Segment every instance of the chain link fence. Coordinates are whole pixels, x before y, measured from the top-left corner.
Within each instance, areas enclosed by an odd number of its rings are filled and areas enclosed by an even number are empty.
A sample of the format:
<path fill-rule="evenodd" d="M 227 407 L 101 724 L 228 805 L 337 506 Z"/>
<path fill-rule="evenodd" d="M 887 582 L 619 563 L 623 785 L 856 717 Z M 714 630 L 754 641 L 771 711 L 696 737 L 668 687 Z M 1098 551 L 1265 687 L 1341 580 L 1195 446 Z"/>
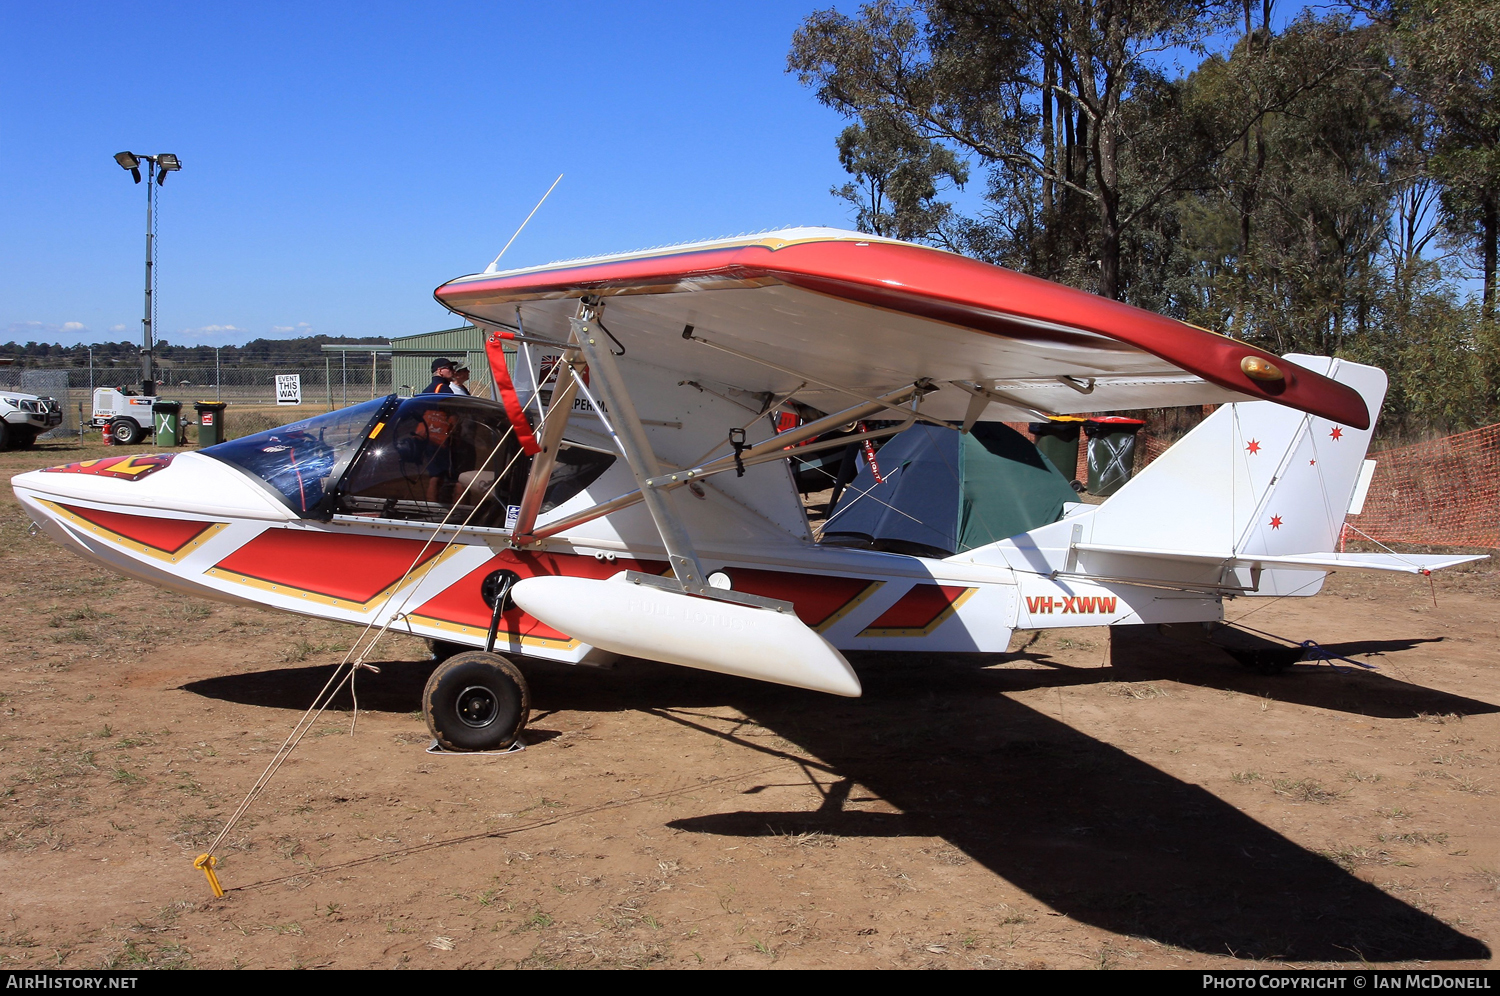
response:
<path fill-rule="evenodd" d="M 186 402 L 199 401 L 219 401 L 244 404 L 273 404 L 277 402 L 276 376 L 297 375 L 300 379 L 302 403 L 311 405 L 321 402 L 333 409 L 393 393 L 390 363 L 386 361 L 373 367 L 368 363 L 350 364 L 346 370 L 335 364 L 329 366 L 200 368 L 186 367 L 158 369 L 158 394 L 164 398 Z M 119 386 L 113 383 L 100 383 L 95 386 Z"/>
<path fill-rule="evenodd" d="M 158 396 L 190 406 L 193 401 L 221 401 L 236 405 L 273 405 L 277 403 L 276 376 L 294 374 L 300 378 L 302 405 L 340 408 L 395 392 L 409 393 L 426 385 L 392 385 L 392 367 L 388 358 L 375 363 L 350 361 L 346 368 L 337 356 L 328 365 L 243 367 L 158 367 Z M 92 389 L 110 387 L 139 392 L 139 369 L 98 366 L 45 369 L 0 368 L 0 389 L 54 398 L 63 409 L 63 424 L 40 438 L 51 438 L 79 431 L 80 419 L 86 427 L 92 415 Z"/>

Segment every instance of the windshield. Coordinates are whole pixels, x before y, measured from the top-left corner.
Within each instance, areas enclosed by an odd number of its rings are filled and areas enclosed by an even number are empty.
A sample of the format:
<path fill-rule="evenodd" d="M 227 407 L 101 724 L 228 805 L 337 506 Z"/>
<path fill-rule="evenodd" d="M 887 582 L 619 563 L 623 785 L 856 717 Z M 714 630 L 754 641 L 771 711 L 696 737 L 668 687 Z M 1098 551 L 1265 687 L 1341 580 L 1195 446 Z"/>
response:
<path fill-rule="evenodd" d="M 382 410 L 393 398 L 382 398 L 206 448 L 199 452 L 230 464 L 256 478 L 302 517 L 316 515 L 326 495 L 331 492 Z"/>
<path fill-rule="evenodd" d="M 502 406 L 480 398 L 425 393 L 403 401 L 372 438 L 344 480 L 337 502 L 338 513 L 363 517 L 428 522 L 466 522 L 472 527 L 506 529 L 514 518 L 531 468 L 531 459 L 522 452 Z M 541 506 L 544 512 L 572 497 L 599 477 L 614 460 L 613 456 L 563 444 Z"/>

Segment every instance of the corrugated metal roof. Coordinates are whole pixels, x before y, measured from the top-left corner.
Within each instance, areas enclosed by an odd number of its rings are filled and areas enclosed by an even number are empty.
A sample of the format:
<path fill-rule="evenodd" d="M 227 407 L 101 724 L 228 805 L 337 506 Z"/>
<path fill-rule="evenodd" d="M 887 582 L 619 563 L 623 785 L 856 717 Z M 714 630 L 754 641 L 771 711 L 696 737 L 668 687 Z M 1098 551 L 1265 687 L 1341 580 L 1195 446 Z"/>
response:
<path fill-rule="evenodd" d="M 484 334 L 477 328 L 471 325 L 466 325 L 461 327 L 407 336 L 392 337 L 391 346 L 406 349 L 432 349 L 434 358 L 447 352 L 480 351 L 484 350 Z"/>
<path fill-rule="evenodd" d="M 444 357 L 469 366 L 471 377 L 468 387 L 471 394 L 488 398 L 491 393 L 491 382 L 484 342 L 485 334 L 471 324 L 461 327 L 408 336 L 392 337 L 391 347 L 403 350 L 423 350 L 420 355 L 397 355 L 392 357 L 392 383 L 397 392 L 403 394 L 422 391 L 432 380 L 430 366 L 433 359 Z M 513 357 L 514 346 L 507 346 L 506 353 Z"/>

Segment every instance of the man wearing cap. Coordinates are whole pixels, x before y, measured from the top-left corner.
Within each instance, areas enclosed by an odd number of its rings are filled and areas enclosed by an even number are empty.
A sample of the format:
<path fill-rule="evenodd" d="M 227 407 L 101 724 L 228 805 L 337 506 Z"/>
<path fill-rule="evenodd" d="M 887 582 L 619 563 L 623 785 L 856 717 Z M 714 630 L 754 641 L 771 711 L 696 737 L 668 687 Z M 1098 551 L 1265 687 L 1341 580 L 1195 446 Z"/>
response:
<path fill-rule="evenodd" d="M 454 394 L 467 396 L 471 393 L 467 389 L 467 385 L 470 375 L 470 369 L 465 365 L 460 365 L 454 369 L 450 386 Z"/>
<path fill-rule="evenodd" d="M 432 370 L 433 378 L 432 383 L 421 393 L 448 394 L 454 394 L 451 383 L 453 372 L 453 361 L 442 357 L 432 360 Z"/>

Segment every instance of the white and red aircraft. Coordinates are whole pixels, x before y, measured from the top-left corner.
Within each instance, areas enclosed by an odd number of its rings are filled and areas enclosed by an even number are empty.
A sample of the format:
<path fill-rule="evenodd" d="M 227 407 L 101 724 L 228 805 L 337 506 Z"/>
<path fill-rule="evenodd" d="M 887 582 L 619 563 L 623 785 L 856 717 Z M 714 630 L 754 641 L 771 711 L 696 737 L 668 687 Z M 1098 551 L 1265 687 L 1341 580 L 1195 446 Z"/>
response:
<path fill-rule="evenodd" d="M 487 330 L 497 400 L 435 395 L 377 400 L 195 452 L 105 458 L 18 475 L 12 485 L 29 514 L 57 541 L 122 573 L 178 591 L 420 635 L 443 643 L 582 664 L 630 655 L 853 697 L 861 689 L 843 650 L 1005 652 L 1013 629 L 1220 621 L 1226 597 L 1316 593 L 1327 570 L 1347 568 L 1424 572 L 1474 558 L 1334 553 L 1386 386 L 1381 370 L 1321 356 L 1278 356 L 1155 314 L 934 249 L 833 229 L 794 230 L 456 278 L 434 292 L 439 303 Z M 785 461 L 929 422 L 967 433 L 977 421 L 1207 403 L 1223 406 L 1101 505 L 1067 504 L 1058 519 L 942 558 L 818 543 Z M 528 717 L 524 677 L 498 653 L 461 653 L 440 666 L 427 685 L 423 707 L 435 737 L 451 749 L 486 749 L 510 744 Z M 778 434 L 768 416 L 790 404 L 828 414 Z M 809 443 L 831 430 L 876 418 L 883 427 Z"/>

